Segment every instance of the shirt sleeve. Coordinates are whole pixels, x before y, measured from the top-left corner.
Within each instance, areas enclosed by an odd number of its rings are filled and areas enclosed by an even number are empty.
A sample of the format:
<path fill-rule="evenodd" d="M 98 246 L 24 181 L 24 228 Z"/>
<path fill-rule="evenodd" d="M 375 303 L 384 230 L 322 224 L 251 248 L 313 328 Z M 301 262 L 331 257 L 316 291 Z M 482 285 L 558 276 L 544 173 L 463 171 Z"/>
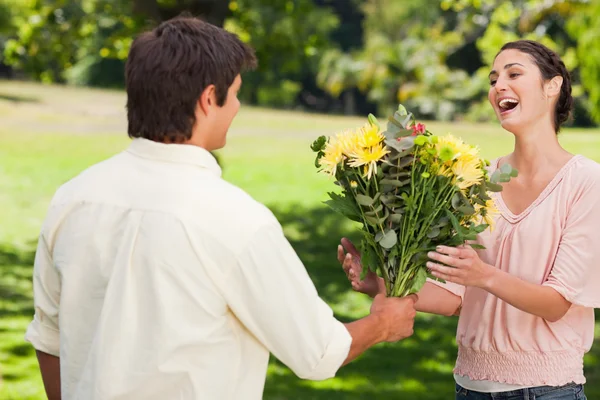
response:
<path fill-rule="evenodd" d="M 461 298 L 461 307 L 462 305 L 462 301 L 464 300 L 464 296 L 466 289 L 466 287 L 462 285 L 451 282 L 445 282 L 445 283 L 437 281 L 433 279 L 427 278 L 427 282 L 428 282 L 435 285 L 440 287 L 448 291 Z"/>
<path fill-rule="evenodd" d="M 33 320 L 28 327 L 25 335 L 25 339 L 32 344 L 35 349 L 45 353 L 59 357 L 59 325 L 58 320 L 60 296 L 60 276 L 53 264 L 44 235 L 42 234 L 39 239 L 34 264 L 33 281 L 34 303 L 35 312 Z"/>
<path fill-rule="evenodd" d="M 562 295 L 565 299 L 574 304 L 586 307 L 600 308 L 600 238 L 598 234 L 600 225 L 600 175 L 596 174 L 595 179 L 589 179 L 587 184 L 582 189 L 570 209 L 562 235 L 554 264 L 544 285 L 553 288 Z"/>
<path fill-rule="evenodd" d="M 303 264 L 285 237 L 279 223 L 272 223 L 258 230 L 250 242 L 236 257 L 236 266 L 225 275 L 216 274 L 216 282 L 233 313 L 258 340 L 276 357 L 302 379 L 321 380 L 333 377 L 348 355 L 352 339 L 346 327 L 334 318 L 332 309 L 321 299 Z"/>

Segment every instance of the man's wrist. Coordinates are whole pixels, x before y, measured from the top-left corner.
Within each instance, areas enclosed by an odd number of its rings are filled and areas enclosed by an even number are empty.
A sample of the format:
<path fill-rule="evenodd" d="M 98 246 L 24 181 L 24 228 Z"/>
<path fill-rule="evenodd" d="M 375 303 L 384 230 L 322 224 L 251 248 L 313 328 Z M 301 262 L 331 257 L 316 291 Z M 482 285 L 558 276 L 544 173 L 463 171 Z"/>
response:
<path fill-rule="evenodd" d="M 385 341 L 389 335 L 389 327 L 385 324 L 385 320 L 383 316 L 379 312 L 375 312 L 370 314 L 365 318 L 369 320 L 369 323 L 371 330 L 374 334 L 373 341 L 372 345 L 374 345 Z"/>

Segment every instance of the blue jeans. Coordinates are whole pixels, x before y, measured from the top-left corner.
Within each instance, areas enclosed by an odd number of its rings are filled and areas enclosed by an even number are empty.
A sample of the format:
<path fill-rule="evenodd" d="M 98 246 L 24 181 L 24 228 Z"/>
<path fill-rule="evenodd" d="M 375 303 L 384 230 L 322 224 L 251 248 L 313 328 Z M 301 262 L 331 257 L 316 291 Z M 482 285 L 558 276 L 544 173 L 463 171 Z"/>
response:
<path fill-rule="evenodd" d="M 496 393 L 483 393 L 471 391 L 464 388 L 457 384 L 456 387 L 456 400 L 585 400 L 587 399 L 584 393 L 584 389 L 583 385 L 577 384 L 568 384 L 564 386 L 557 387 L 547 386 L 543 386 L 513 391 Z"/>

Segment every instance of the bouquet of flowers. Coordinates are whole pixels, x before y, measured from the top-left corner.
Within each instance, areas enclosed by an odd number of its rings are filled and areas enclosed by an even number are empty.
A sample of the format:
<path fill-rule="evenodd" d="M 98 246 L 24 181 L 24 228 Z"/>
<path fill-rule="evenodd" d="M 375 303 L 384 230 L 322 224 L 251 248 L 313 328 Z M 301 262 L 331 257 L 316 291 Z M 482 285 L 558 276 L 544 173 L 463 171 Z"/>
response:
<path fill-rule="evenodd" d="M 329 193 L 330 199 L 326 202 L 333 210 L 362 225 L 363 238 L 360 245 L 362 255 L 363 273 L 370 269 L 384 279 L 388 296 L 402 297 L 419 291 L 428 277 L 435 279 L 426 268 L 427 252 L 435 249 L 437 245 L 458 246 L 476 239 L 476 235 L 487 229 L 493 229 L 493 216 L 497 211 L 489 193 L 503 190 L 499 182 L 507 182 L 518 173 L 509 165 L 505 165 L 490 176 L 486 168 L 490 162 L 479 157 L 478 149 L 451 135 L 435 136 L 421 123 L 417 123 L 412 115 L 401 105 L 388 122 L 386 131 L 382 131 L 378 121 L 373 115 L 368 115 L 368 121 L 364 126 L 329 137 L 321 136 L 310 146 L 317 154 L 315 165 L 322 172 L 333 176 L 341 190 Z M 482 246 L 471 244 L 475 249 Z"/>

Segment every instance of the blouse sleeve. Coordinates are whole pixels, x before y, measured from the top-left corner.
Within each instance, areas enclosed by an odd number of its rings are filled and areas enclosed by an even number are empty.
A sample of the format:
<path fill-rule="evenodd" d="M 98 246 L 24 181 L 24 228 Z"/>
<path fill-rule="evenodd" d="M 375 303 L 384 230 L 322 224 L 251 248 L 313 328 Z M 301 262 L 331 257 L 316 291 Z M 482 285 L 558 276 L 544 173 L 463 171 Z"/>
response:
<path fill-rule="evenodd" d="M 544 285 L 551 287 L 560 293 L 565 299 L 574 304 L 586 307 L 600 308 L 600 237 L 598 233 L 600 229 L 600 168 L 595 168 L 586 178 L 585 182 L 576 193 L 577 197 L 570 208 L 555 261 L 549 276 Z"/>
<path fill-rule="evenodd" d="M 444 282 L 446 283 L 441 282 L 428 278 L 427 277 L 427 282 L 440 287 L 444 289 L 461 298 L 461 305 L 464 298 L 465 290 L 466 292 L 466 287 L 462 285 L 450 282 Z"/>

